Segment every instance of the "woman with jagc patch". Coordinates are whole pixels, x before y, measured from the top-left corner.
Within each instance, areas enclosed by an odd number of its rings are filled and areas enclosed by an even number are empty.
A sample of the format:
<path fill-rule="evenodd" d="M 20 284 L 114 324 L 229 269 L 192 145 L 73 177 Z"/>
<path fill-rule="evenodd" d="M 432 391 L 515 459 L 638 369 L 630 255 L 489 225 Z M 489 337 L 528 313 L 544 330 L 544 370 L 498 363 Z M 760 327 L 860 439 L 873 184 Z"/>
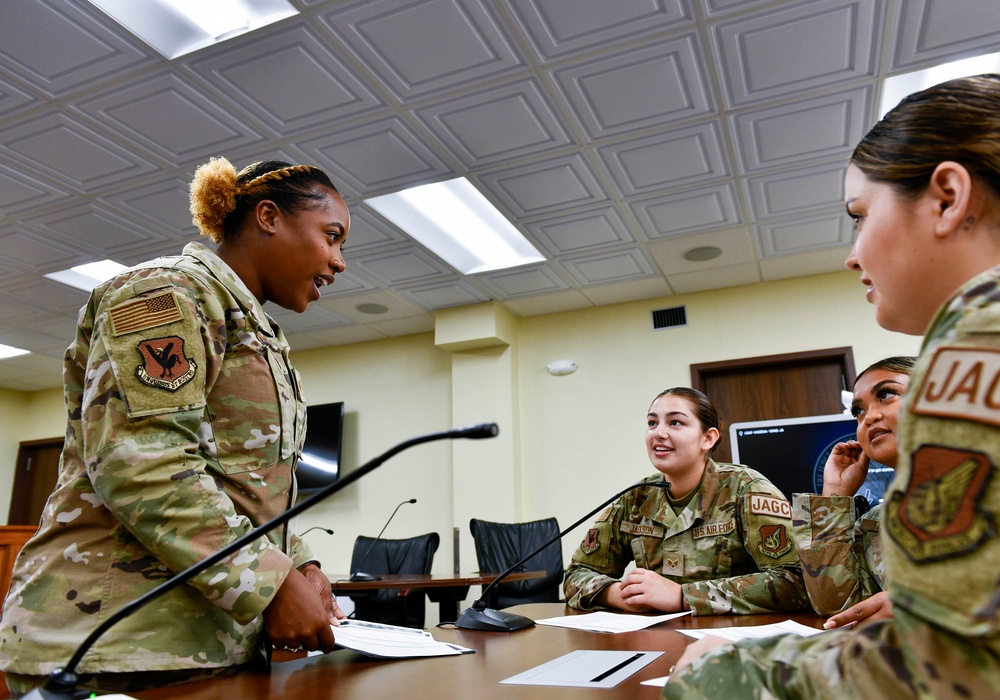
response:
<path fill-rule="evenodd" d="M 881 531 L 893 617 L 805 639 L 748 640 L 731 645 L 710 636 L 689 646 L 662 695 L 669 698 L 935 698 L 1000 698 L 1000 478 L 1000 216 L 1000 74 L 954 79 L 907 97 L 874 126 L 853 152 L 845 182 L 846 205 L 859 233 L 846 265 L 860 274 L 879 324 L 886 329 L 925 336 L 900 417 L 896 474 L 885 496 Z"/>
<path fill-rule="evenodd" d="M 689 388 L 672 388 L 658 395 L 648 410 L 646 444 L 651 463 L 659 473 L 645 481 L 671 483 L 667 494 L 661 487 L 629 491 L 601 513 L 574 556 L 563 585 L 568 604 L 579 609 L 612 608 L 633 612 L 692 610 L 696 614 L 751 613 L 809 608 L 791 534 L 791 508 L 786 498 L 762 474 L 741 465 L 717 463 L 710 457 L 721 435 L 717 411 L 704 394 Z M 634 561 L 637 568 L 623 576 L 627 566 Z"/>
<path fill-rule="evenodd" d="M 351 225 L 346 204 L 325 173 L 314 167 L 274 161 L 254 163 L 238 173 L 225 159 L 214 159 L 197 170 L 190 192 L 195 224 L 218 248 L 189 243 L 181 255 L 139 264 L 96 288 L 81 315 L 76 339 L 67 351 L 63 373 L 68 423 L 57 486 L 46 504 L 39 531 L 18 556 L 0 627 L 0 665 L 15 696 L 41 683 L 48 672 L 65 663 L 90 631 L 117 609 L 289 507 L 295 496 L 294 467 L 304 439 L 305 404 L 283 332 L 262 308 L 267 301 L 301 313 L 345 267 L 341 250 Z M 267 641 L 275 646 L 330 651 L 335 643 L 331 625 L 343 616 L 331 595 L 328 581 L 304 544 L 283 528 L 279 528 L 112 627 L 83 658 L 78 669 L 86 688 L 123 692 L 211 675 L 267 660 Z"/>

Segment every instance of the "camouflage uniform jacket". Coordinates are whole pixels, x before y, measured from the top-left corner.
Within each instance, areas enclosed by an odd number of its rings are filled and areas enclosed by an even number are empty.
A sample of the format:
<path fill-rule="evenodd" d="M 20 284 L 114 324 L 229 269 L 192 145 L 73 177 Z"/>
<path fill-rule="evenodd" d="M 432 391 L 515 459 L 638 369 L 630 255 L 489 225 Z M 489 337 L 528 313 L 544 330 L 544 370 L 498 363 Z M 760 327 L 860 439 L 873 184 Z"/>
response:
<path fill-rule="evenodd" d="M 574 555 L 563 584 L 568 605 L 581 609 L 595 609 L 595 597 L 606 587 L 619 580 L 631 560 L 640 568 L 653 570 L 682 585 L 683 598 L 695 615 L 809 609 L 792 539 L 790 506 L 780 491 L 756 471 L 743 466 L 709 461 L 697 494 L 677 516 L 662 489 L 634 490 L 625 494 L 603 511 Z M 659 473 L 644 480 L 649 483 L 664 480 Z"/>
<path fill-rule="evenodd" d="M 45 507 L 39 531 L 18 556 L 0 627 L 0 670 L 23 674 L 43 674 L 65 663 L 86 635 L 116 609 L 288 507 L 294 495 L 294 465 L 303 440 L 305 412 L 298 375 L 289 363 L 287 342 L 255 298 L 227 265 L 206 247 L 191 242 L 181 256 L 159 259 L 137 266 L 97 288 L 81 312 L 76 340 L 66 352 L 63 381 L 69 420 L 57 484 Z M 311 559 L 303 545 L 279 528 L 112 627 L 83 658 L 77 671 L 105 673 L 227 666 L 245 663 L 262 653 L 262 613 L 292 566 L 301 566 Z"/>
<path fill-rule="evenodd" d="M 879 526 L 880 522 L 881 504 L 875 506 L 859 518 L 855 517 L 854 497 L 845 496 L 826 497 L 811 494 L 793 494 L 793 531 L 807 591 L 814 610 L 822 615 L 833 615 L 882 590 L 884 586 L 884 560 Z"/>
<path fill-rule="evenodd" d="M 889 595 L 896 618 L 803 639 L 786 637 L 741 642 L 708 654 L 677 675 L 665 687 L 662 697 L 690 699 L 728 697 L 755 698 L 1000 698 L 1000 537 L 995 536 L 1000 510 L 1000 290 L 1000 266 L 971 279 L 931 323 L 905 399 L 898 432 L 899 462 L 883 503 L 882 527 Z"/>

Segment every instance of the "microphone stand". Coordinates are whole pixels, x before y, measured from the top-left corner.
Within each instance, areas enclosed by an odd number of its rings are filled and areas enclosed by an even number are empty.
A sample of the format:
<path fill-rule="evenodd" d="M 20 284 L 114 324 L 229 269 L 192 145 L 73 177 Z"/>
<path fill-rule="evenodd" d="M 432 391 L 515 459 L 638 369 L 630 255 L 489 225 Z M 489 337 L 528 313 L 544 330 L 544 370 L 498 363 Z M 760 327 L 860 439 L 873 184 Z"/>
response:
<path fill-rule="evenodd" d="M 387 527 L 401 506 L 408 503 L 411 504 L 418 502 L 413 498 L 399 503 L 375 539 L 369 546 L 359 563 L 358 570 L 351 575 L 349 580 L 353 582 L 364 581 L 373 581 L 382 580 L 382 576 L 377 575 L 364 572 L 363 567 L 372 551 L 377 543 L 381 538 Z"/>
<path fill-rule="evenodd" d="M 458 438 L 479 439 L 495 437 L 500 432 L 496 423 L 483 423 L 415 437 L 400 443 L 342 478 L 329 484 L 316 493 L 248 532 L 139 597 L 118 609 L 88 635 L 64 667 L 53 670 L 42 686 L 21 697 L 30 700 L 73 700 L 81 696 L 75 694 L 78 678 L 75 670 L 82 658 L 92 645 L 111 627 L 152 601 L 160 597 L 258 538 L 367 474 L 395 455 L 413 446 L 437 440 Z"/>
<path fill-rule="evenodd" d="M 462 612 L 455 624 L 457 628 L 493 631 L 513 631 L 534 626 L 536 622 L 524 616 L 487 608 L 485 600 L 488 592 L 503 579 L 533 557 L 553 544 L 600 510 L 631 490 L 646 487 L 669 489 L 671 484 L 662 480 L 661 482 L 640 482 L 627 487 L 602 503 L 587 514 L 508 568 L 483 589 L 481 595 L 469 608 Z"/>

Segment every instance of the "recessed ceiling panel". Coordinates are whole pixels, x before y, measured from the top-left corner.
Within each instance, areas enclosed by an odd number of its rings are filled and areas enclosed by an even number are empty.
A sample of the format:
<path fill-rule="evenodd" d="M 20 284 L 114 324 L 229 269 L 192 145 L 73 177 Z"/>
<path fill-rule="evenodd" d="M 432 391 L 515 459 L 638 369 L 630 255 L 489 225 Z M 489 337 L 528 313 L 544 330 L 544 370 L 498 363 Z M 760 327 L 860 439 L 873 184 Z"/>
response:
<path fill-rule="evenodd" d="M 478 178 L 484 189 L 509 209 L 515 217 L 526 217 L 549 213 L 563 209 L 607 201 L 608 197 L 599 183 L 586 159 L 580 153 L 549 159 L 528 165 L 483 175 Z"/>
<path fill-rule="evenodd" d="M 409 287 L 399 287 L 394 291 L 418 306 L 429 310 L 433 310 L 471 304 L 490 300 L 489 296 L 465 280 L 457 278 L 453 278 L 445 281 Z"/>
<path fill-rule="evenodd" d="M 327 171 L 339 188 L 343 185 L 352 195 L 368 197 L 443 178 L 453 173 L 400 118 L 394 118 L 323 136 L 298 144 L 299 148 L 314 160 L 315 164 Z"/>
<path fill-rule="evenodd" d="M 658 271 L 639 247 L 629 247 L 621 250 L 607 251 L 601 254 L 569 257 L 561 260 L 561 264 L 577 283 L 583 287 L 622 281 L 655 275 Z"/>
<path fill-rule="evenodd" d="M 891 69 L 912 68 L 946 60 L 954 60 L 956 54 L 968 55 L 996 52 L 1000 43 L 1000 6 L 993 0 L 964 0 L 957 2 L 950 0 L 909 0 L 894 4 L 893 45 L 891 56 Z"/>
<path fill-rule="evenodd" d="M 805 217 L 788 221 L 760 223 L 756 228 L 757 240 L 763 258 L 810 251 L 818 249 L 850 245 L 853 235 L 852 222 L 841 209 L 824 215 Z"/>
<path fill-rule="evenodd" d="M 723 74 L 728 102 L 731 107 L 818 88 L 834 86 L 875 75 L 877 42 L 875 36 L 881 25 L 881 3 L 876 0 L 818 0 L 779 11 L 771 10 L 718 24 L 712 33 Z"/>
<path fill-rule="evenodd" d="M 536 242 L 551 256 L 576 253 L 634 242 L 634 238 L 615 206 L 607 206 L 597 209 L 574 213 L 525 223 L 525 228 L 533 234 L 532 239 Z"/>
<path fill-rule="evenodd" d="M 19 110 L 30 106 L 39 102 L 38 98 L 31 95 L 27 92 L 15 86 L 13 82 L 0 77 L 0 116 L 8 116 L 13 114 Z"/>
<path fill-rule="evenodd" d="M 524 156 L 542 154 L 572 145 L 572 140 L 539 85 L 537 79 L 532 78 L 508 85 L 476 92 L 426 108 L 417 110 L 416 114 L 464 166 L 471 169 L 499 162 L 505 162 Z"/>
<path fill-rule="evenodd" d="M 117 208 L 133 216 L 146 222 L 155 229 L 166 232 L 173 237 L 184 237 L 197 240 L 199 234 L 192 221 L 192 216 L 189 210 L 189 183 L 176 176 L 153 183 L 116 192 L 100 199 L 110 208 Z"/>
<path fill-rule="evenodd" d="M 740 228 L 706 232 L 691 235 L 675 236 L 650 243 L 649 249 L 662 272 L 669 277 L 678 274 L 694 273 L 720 267 L 731 267 L 739 264 L 752 263 L 756 258 L 752 235 L 747 228 Z M 707 261 L 693 261 L 685 258 L 685 252 L 704 247 L 717 247 L 721 252 L 718 257 Z"/>
<path fill-rule="evenodd" d="M 219 104 L 217 97 L 206 94 L 172 74 L 161 74 L 123 88 L 118 87 L 80 105 L 83 111 L 115 133 L 126 134 L 174 166 L 193 163 L 199 164 L 211 154 L 224 154 L 235 148 L 261 143 L 264 139 L 262 135 L 235 118 L 232 111 Z"/>
<path fill-rule="evenodd" d="M 548 265 L 534 265 L 491 273 L 476 276 L 476 282 L 488 288 L 500 299 L 514 298 L 569 289 L 570 285 L 565 282 Z"/>
<path fill-rule="evenodd" d="M 328 25 L 396 98 L 402 100 L 445 88 L 473 83 L 510 72 L 524 65 L 486 4 L 475 0 L 430 0 L 402 3 L 398 0 L 369 0 L 344 10 L 335 10 L 322 16 Z"/>
<path fill-rule="evenodd" d="M 85 255 L 78 250 L 49 240 L 35 232 L 16 231 L 6 228 L 0 234 L 0 257 L 6 265 L 14 269 L 34 272 L 42 275 L 93 260 L 84 260 Z"/>
<path fill-rule="evenodd" d="M 872 101 L 872 88 L 862 88 L 808 100 L 791 102 L 777 107 L 740 113 L 732 121 L 744 172 L 749 172 L 777 166 L 793 165 L 822 158 L 839 157 L 846 161 L 855 146 L 871 126 L 868 122 Z"/>
<path fill-rule="evenodd" d="M 35 281 L 9 290 L 9 294 L 25 305 L 44 311 L 69 314 L 69 319 L 73 319 L 81 307 L 86 304 L 90 293 L 44 278 L 40 278 Z M 68 345 L 75 334 L 71 327 L 64 335 L 60 335 L 64 345 Z M 46 332 L 40 323 L 34 322 L 40 319 L 36 317 L 31 324 L 31 329 L 42 333 Z"/>
<path fill-rule="evenodd" d="M 246 35 L 231 46 L 214 51 L 208 57 L 189 61 L 189 67 L 197 76 L 210 82 L 220 91 L 280 134 L 292 134 L 311 127 L 331 124 L 369 113 L 383 106 L 381 100 L 359 80 L 340 58 L 328 50 L 329 42 L 308 29 L 300 26 L 292 29 L 267 30 Z"/>
<path fill-rule="evenodd" d="M 708 269 L 701 271 L 669 275 L 667 279 L 672 289 L 678 294 L 686 294 L 756 283 L 761 281 L 761 274 L 756 263 L 746 263 L 729 267 Z"/>
<path fill-rule="evenodd" d="M 648 239 L 653 240 L 679 234 L 737 226 L 742 223 L 734 187 L 730 182 L 716 186 L 640 200 L 630 201 L 629 205 Z"/>
<path fill-rule="evenodd" d="M 724 144 L 719 125 L 714 120 L 701 125 L 602 147 L 597 150 L 605 165 L 614 178 L 624 197 L 660 190 L 668 187 L 687 186 L 729 176 L 728 161 L 724 152 Z"/>
<path fill-rule="evenodd" d="M 133 249 L 161 243 L 167 240 L 161 233 L 152 231 L 149 227 L 138 225 L 93 204 L 88 203 L 32 219 L 25 222 L 35 228 L 44 231 L 54 240 L 89 251 L 93 257 L 88 262 L 107 257 L 113 259 Z"/>
<path fill-rule="evenodd" d="M 0 133 L 0 147 L 13 157 L 27 159 L 26 166 L 37 168 L 39 172 L 78 191 L 87 191 L 153 172 L 158 168 L 137 152 L 128 150 L 64 113 L 51 112 L 45 116 L 37 117 L 3 129 Z"/>
<path fill-rule="evenodd" d="M 24 212 L 53 203 L 66 200 L 70 195 L 47 183 L 37 180 L 16 167 L 0 162 L 0 211 L 8 215 Z"/>
<path fill-rule="evenodd" d="M 420 282 L 446 275 L 453 275 L 454 271 L 443 262 L 424 249 L 415 245 L 386 251 L 375 255 L 351 257 L 350 265 L 362 273 L 376 280 L 379 284 L 391 287 L 400 284 Z"/>
<path fill-rule="evenodd" d="M 150 54 L 124 38 L 128 35 L 96 9 L 83 3 L 85 10 L 65 0 L 7 0 L 0 4 L 0 53 L 5 69 L 15 72 L 32 86 L 52 96 L 79 89 L 83 84 L 152 62 Z"/>
<path fill-rule="evenodd" d="M 822 165 L 769 173 L 747 179 L 746 184 L 755 218 L 763 219 L 814 211 L 844 202 L 844 182 L 847 166 L 846 160 Z"/>
<path fill-rule="evenodd" d="M 700 71 L 706 64 L 694 34 L 667 41 L 660 40 L 648 47 L 624 52 L 555 70 L 553 74 L 591 139 L 597 139 L 645 127 L 657 126 L 674 121 L 714 113 L 706 78 Z"/>
<path fill-rule="evenodd" d="M 358 204 L 349 206 L 351 223 L 347 242 L 344 249 L 345 259 L 350 259 L 359 253 L 404 242 L 411 242 L 410 238 L 401 232 L 393 225 L 374 213 L 366 205 Z"/>
<path fill-rule="evenodd" d="M 621 39 L 682 26 L 692 21 L 691 10 L 685 0 L 563 0 L 504 0 L 512 13 L 525 29 L 535 48 L 543 58 L 549 59 L 582 49 L 612 44 Z"/>

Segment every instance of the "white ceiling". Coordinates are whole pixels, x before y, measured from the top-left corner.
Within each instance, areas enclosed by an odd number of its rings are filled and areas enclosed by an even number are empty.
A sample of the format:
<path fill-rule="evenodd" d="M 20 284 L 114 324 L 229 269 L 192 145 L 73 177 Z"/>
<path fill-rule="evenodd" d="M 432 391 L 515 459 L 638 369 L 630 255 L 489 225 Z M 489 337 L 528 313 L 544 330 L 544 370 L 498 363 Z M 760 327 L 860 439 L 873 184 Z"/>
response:
<path fill-rule="evenodd" d="M 842 206 L 842 178 L 849 151 L 875 120 L 882 78 L 940 62 L 1000 50 L 1000 8 L 994 0 L 433 0 L 293 1 L 301 15 L 174 61 L 167 61 L 83 0 L 1 0 L 0 5 L 0 343 L 28 349 L 33 354 L 0 361 L 0 387 L 28 391 L 60 385 L 61 358 L 86 295 L 43 278 L 45 273 L 107 257 L 129 264 L 178 250 L 197 235 L 187 211 L 187 184 L 197 164 L 223 154 L 238 167 L 266 157 L 315 164 L 329 172 L 351 206 L 353 225 L 346 253 L 349 270 L 302 316 L 272 308 L 296 350 L 431 331 L 435 309 L 493 299 L 520 316 L 554 312 L 840 270 L 853 236 Z M 468 176 L 546 256 L 546 263 L 465 277 L 362 204 L 360 199 L 458 175 Z M 708 244 L 724 251 L 710 262 L 687 262 L 684 252 Z M 362 313 L 356 307 L 374 303 L 389 308 L 381 316 Z"/>

